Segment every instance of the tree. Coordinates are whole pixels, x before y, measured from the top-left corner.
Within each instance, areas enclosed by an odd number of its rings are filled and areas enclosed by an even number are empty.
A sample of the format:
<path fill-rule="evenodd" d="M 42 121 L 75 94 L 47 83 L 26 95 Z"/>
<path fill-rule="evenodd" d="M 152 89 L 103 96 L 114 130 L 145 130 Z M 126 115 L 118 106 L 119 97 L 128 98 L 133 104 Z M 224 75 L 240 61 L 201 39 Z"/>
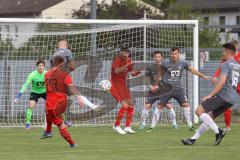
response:
<path fill-rule="evenodd" d="M 112 4 L 109 4 L 104 1 L 100 4 L 97 4 L 97 18 L 100 19 L 139 19 L 143 18 L 143 14 L 145 10 L 146 11 L 148 15 L 148 18 L 156 19 L 160 19 L 161 17 L 161 15 L 153 12 L 151 9 L 143 5 L 139 5 L 136 0 L 112 0 Z M 75 10 L 72 16 L 74 17 L 72 18 L 78 18 L 82 19 L 86 18 L 90 18 L 90 10 L 88 10 L 90 7 L 90 3 L 86 3 L 88 4 L 85 4 L 77 10 Z"/>
<path fill-rule="evenodd" d="M 166 12 L 166 9 L 170 8 L 168 7 L 170 6 L 176 2 L 176 0 L 141 0 L 144 1 L 146 3 L 147 3 L 159 9 L 164 12 Z"/>
<path fill-rule="evenodd" d="M 197 11 L 193 11 L 191 5 L 187 4 L 178 4 L 172 3 L 167 10 L 166 19 L 174 19 L 178 20 L 183 19 L 183 20 L 190 19 L 198 19 L 200 23 L 199 38 L 199 44 L 200 48 L 211 48 L 218 47 L 219 45 L 219 37 L 220 33 L 219 30 L 215 29 L 203 29 L 202 30 L 201 25 L 205 25 L 205 23 L 203 19 L 200 17 L 201 13 Z"/>

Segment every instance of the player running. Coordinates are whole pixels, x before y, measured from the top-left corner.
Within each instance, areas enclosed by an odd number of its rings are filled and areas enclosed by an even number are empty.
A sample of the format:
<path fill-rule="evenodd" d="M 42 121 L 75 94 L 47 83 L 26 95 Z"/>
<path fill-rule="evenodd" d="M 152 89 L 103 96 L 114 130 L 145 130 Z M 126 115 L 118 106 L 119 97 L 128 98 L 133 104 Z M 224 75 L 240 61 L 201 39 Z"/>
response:
<path fill-rule="evenodd" d="M 120 103 L 122 104 L 122 105 L 117 115 L 115 124 L 112 128 L 120 134 L 124 134 L 129 133 L 134 134 L 135 132 L 131 127 L 131 123 L 134 112 L 134 108 L 130 92 L 126 82 L 127 76 L 130 72 L 132 76 L 136 76 L 140 74 L 142 72 L 138 70 L 133 70 L 133 64 L 131 59 L 129 56 L 129 51 L 127 47 L 123 46 L 124 47 L 121 47 L 120 53 L 115 56 L 112 63 L 111 76 L 111 80 L 112 86 L 110 90 L 111 95 Z M 120 126 L 121 121 L 125 114 L 126 114 L 126 121 L 124 131 Z"/>
<path fill-rule="evenodd" d="M 227 43 L 223 45 L 224 49 L 224 53 L 223 53 L 226 60 L 226 62 L 222 63 L 221 66 L 221 71 L 220 78 L 215 87 L 207 96 L 203 97 L 203 101 L 197 108 L 195 112 L 203 123 L 202 123 L 197 131 L 194 135 L 194 136 L 189 139 L 183 139 L 181 140 L 184 145 L 193 145 L 199 137 L 209 129 L 209 128 L 212 129 L 216 136 L 215 145 L 219 145 L 226 133 L 225 130 L 220 129 L 217 125 L 213 119 L 217 117 L 222 113 L 229 108 L 234 104 L 235 104 L 238 98 L 237 89 L 238 83 L 239 85 L 240 73 L 240 65 L 234 58 L 234 54 L 235 56 L 236 49 L 234 45 L 230 43 Z"/>
<path fill-rule="evenodd" d="M 173 87 L 172 91 L 168 93 L 161 96 L 160 96 L 159 100 L 159 104 L 158 108 L 161 113 L 163 111 L 162 110 L 166 105 L 171 98 L 173 98 L 183 107 L 184 111 L 184 117 L 186 118 L 187 124 L 187 126 L 191 129 L 189 130 L 194 130 L 192 123 L 190 112 L 190 108 L 189 105 L 188 100 L 184 91 L 181 81 L 183 70 L 185 69 L 191 72 L 191 73 L 199 76 L 206 80 L 210 80 L 210 77 L 206 76 L 200 72 L 196 70 L 191 66 L 190 66 L 188 62 L 182 59 L 180 59 L 180 50 L 178 47 L 175 47 L 171 48 L 170 58 L 166 59 L 162 62 L 162 65 L 164 72 L 162 80 L 166 82 L 169 82 Z M 148 129 L 153 131 L 153 128 Z"/>
<path fill-rule="evenodd" d="M 226 131 L 227 130 L 229 131 L 230 130 L 231 118 L 232 108 L 227 109 L 224 113 Z M 238 51 L 238 42 L 235 40 L 234 39 L 231 43 L 235 46 L 236 50 L 236 52 L 234 58 L 239 64 L 240 62 L 240 51 Z M 213 78 L 212 79 L 212 83 L 215 84 L 216 84 L 219 76 L 220 76 L 221 68 L 219 67 L 214 74 Z M 222 63 L 226 61 L 226 60 L 223 56 L 222 61 Z M 238 86 L 239 91 L 240 90 L 240 86 Z"/>
<path fill-rule="evenodd" d="M 162 70 L 161 69 L 161 63 L 163 59 L 163 55 L 160 51 L 156 51 L 153 56 L 154 64 L 150 65 L 152 66 L 147 67 L 145 75 L 149 78 L 150 84 L 150 89 L 147 95 L 145 105 L 142 111 L 141 120 L 140 124 L 139 129 L 144 129 L 146 124 L 146 122 L 148 115 L 153 103 L 155 103 L 159 98 L 158 87 L 159 89 L 158 84 L 161 79 L 160 75 Z M 166 109 L 167 107 L 169 112 L 169 116 L 171 119 L 173 128 L 178 128 L 177 125 L 175 116 L 175 112 L 171 103 L 167 103 L 166 105 Z M 154 128 L 159 119 L 161 112 L 159 112 L 158 108 L 155 108 L 153 115 L 151 126 L 150 128 Z"/>
<path fill-rule="evenodd" d="M 72 94 L 76 96 L 80 106 L 82 105 L 82 102 L 80 94 L 77 90 L 73 85 L 72 79 L 70 75 L 64 69 L 65 58 L 61 56 L 55 56 L 54 61 L 53 68 L 46 73 L 45 78 L 46 89 L 47 93 L 46 104 L 46 109 L 47 127 L 45 132 L 44 133 L 47 137 L 47 135 L 51 135 L 51 129 L 52 123 L 56 125 L 58 128 L 61 136 L 69 143 L 70 147 L 74 147 L 76 146 L 69 133 L 67 130 L 67 126 L 64 124 L 62 115 L 65 111 L 67 106 L 67 90 L 69 89 Z"/>
<path fill-rule="evenodd" d="M 25 116 L 25 127 L 26 129 L 30 129 L 30 125 L 32 116 L 33 110 L 35 107 L 36 103 L 37 103 L 39 98 L 44 98 L 42 99 L 46 100 L 46 91 L 44 81 L 44 76 L 47 71 L 45 69 L 44 71 L 45 63 L 45 62 L 41 60 L 38 60 L 36 64 L 37 68 L 37 69 L 29 74 L 26 81 L 19 92 L 14 101 L 15 101 L 15 103 L 19 100 L 22 95 L 27 89 L 30 84 L 32 84 L 32 89 L 30 95 L 29 101 L 29 105 L 26 111 Z"/>

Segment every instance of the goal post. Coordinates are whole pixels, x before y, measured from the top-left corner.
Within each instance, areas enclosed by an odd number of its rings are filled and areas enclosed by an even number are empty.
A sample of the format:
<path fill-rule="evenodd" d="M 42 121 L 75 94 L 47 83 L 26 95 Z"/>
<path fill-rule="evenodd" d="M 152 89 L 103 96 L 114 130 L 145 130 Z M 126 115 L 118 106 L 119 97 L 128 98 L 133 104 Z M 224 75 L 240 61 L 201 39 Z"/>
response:
<path fill-rule="evenodd" d="M 51 56 L 57 48 L 57 41 L 59 37 L 65 37 L 73 54 L 77 68 L 71 74 L 75 84 L 83 95 L 93 102 L 105 106 L 102 111 L 96 112 L 86 107 L 79 108 L 74 98 L 70 96 L 66 114 L 66 119 L 71 120 L 76 124 L 113 124 L 119 106 L 111 95 L 108 93 L 100 91 L 99 84 L 101 80 L 110 78 L 112 57 L 119 52 L 121 44 L 128 43 L 130 50 L 132 59 L 136 64 L 136 68 L 145 70 L 147 66 L 152 63 L 152 53 L 158 50 L 164 53 L 165 58 L 169 58 L 170 48 L 176 46 L 180 48 L 181 54 L 194 68 L 198 70 L 198 20 L 96 20 L 74 19 L 38 19 L 0 18 L 0 118 L 0 126 L 23 126 L 25 113 L 28 106 L 29 97 L 31 86 L 23 95 L 17 104 L 12 101 L 24 83 L 28 74 L 36 69 L 35 62 L 42 58 L 46 64 L 46 69 L 50 68 L 49 60 Z M 138 123 L 140 113 L 144 105 L 144 99 L 147 93 L 147 84 L 145 82 L 145 75 L 135 77 L 129 76 L 128 83 L 135 102 L 135 112 L 134 123 Z M 186 72 L 183 74 L 183 84 L 190 103 L 193 121 L 197 123 L 199 118 L 193 113 L 199 102 L 199 94 L 198 77 Z M 35 108 L 31 122 L 33 126 L 38 126 L 44 124 L 45 104 L 44 100 L 39 100 Z M 184 122 L 183 113 L 176 101 L 172 101 L 176 110 L 178 124 Z M 161 123 L 170 122 L 165 110 L 161 118 Z"/>

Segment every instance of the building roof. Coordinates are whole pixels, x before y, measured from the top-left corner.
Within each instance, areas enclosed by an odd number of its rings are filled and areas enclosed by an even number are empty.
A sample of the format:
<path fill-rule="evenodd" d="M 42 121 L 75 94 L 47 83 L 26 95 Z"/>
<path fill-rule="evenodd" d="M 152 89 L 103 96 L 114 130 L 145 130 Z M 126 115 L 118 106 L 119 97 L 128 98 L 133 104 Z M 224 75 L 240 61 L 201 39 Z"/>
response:
<path fill-rule="evenodd" d="M 240 10 L 240 0 L 178 0 L 177 3 L 183 4 L 187 4 L 191 5 L 193 10 L 222 10 L 229 11 L 237 9 L 237 11 Z"/>
<path fill-rule="evenodd" d="M 64 1 L 62 0 L 0 0 L 0 17 L 16 17 L 31 16 L 35 16 L 39 15 L 42 11 L 43 10 L 48 8 L 58 3 Z"/>

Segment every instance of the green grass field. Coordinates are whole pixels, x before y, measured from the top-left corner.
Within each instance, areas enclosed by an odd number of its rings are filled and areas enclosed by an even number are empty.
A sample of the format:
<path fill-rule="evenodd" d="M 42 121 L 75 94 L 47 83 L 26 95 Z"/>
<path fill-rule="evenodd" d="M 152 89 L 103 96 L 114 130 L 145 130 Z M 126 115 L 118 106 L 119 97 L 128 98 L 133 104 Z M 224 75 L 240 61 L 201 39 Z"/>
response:
<path fill-rule="evenodd" d="M 168 126 L 160 126 L 151 133 L 146 133 L 146 130 L 138 130 L 136 127 L 137 134 L 133 135 L 119 135 L 113 131 L 110 126 L 98 127 L 73 127 L 69 129 L 73 138 L 78 145 L 78 147 L 73 149 L 69 148 L 67 143 L 60 137 L 55 127 L 54 130 L 54 137 L 49 139 L 41 140 L 39 138 L 41 130 L 40 128 L 34 128 L 30 130 L 26 130 L 23 128 L 0 128 L 0 160 L 216 160 L 240 160 L 240 155 L 239 151 L 240 147 L 240 125 L 235 124 L 228 133 L 219 146 L 213 146 L 215 137 L 210 130 L 200 138 L 198 142 L 193 146 L 184 146 L 180 143 L 180 139 L 189 137 L 194 134 L 184 126 L 177 130 L 172 129 Z"/>

